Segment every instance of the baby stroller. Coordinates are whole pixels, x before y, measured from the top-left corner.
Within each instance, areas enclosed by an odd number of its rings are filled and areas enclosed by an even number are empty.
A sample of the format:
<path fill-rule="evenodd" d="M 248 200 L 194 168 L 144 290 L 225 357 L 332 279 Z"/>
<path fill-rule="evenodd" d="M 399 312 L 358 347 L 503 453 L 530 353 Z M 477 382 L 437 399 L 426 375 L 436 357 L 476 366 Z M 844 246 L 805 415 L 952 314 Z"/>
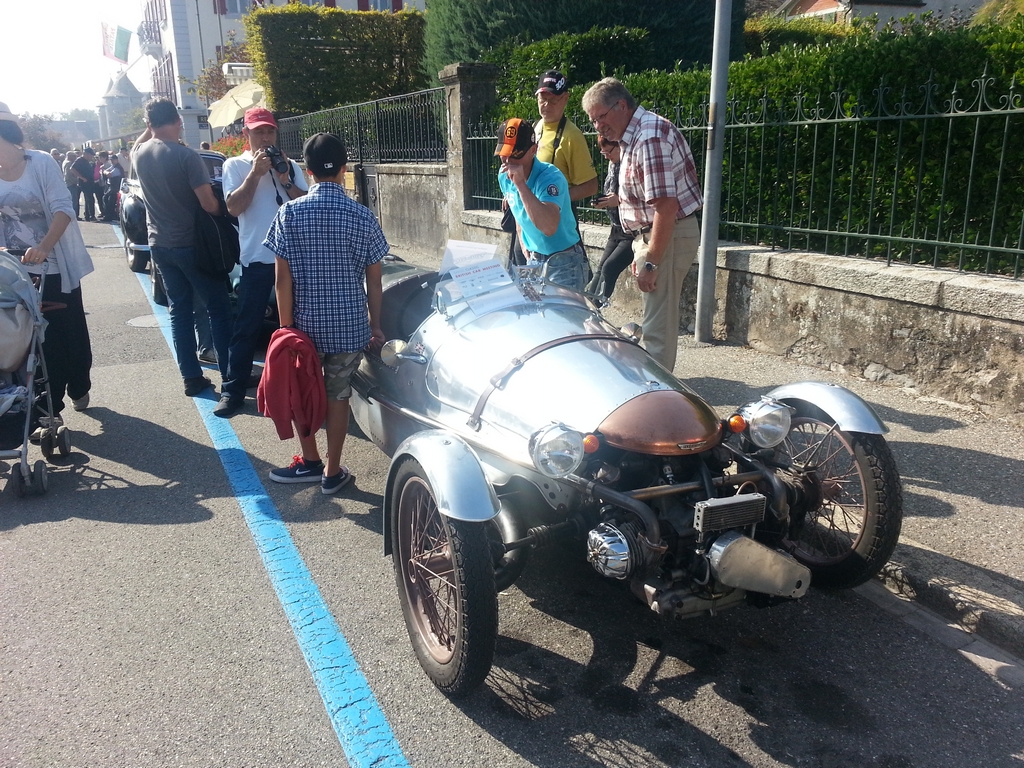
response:
<path fill-rule="evenodd" d="M 47 491 L 47 464 L 40 459 L 30 470 L 28 451 L 29 442 L 38 438 L 41 452 L 47 461 L 57 453 L 64 458 L 71 450 L 70 433 L 55 416 L 42 347 L 46 325 L 41 298 L 45 279 L 45 263 L 37 285 L 19 260 L 23 251 L 0 251 L 0 459 L 15 459 L 9 481 L 18 497 L 31 493 L 41 495 Z"/>

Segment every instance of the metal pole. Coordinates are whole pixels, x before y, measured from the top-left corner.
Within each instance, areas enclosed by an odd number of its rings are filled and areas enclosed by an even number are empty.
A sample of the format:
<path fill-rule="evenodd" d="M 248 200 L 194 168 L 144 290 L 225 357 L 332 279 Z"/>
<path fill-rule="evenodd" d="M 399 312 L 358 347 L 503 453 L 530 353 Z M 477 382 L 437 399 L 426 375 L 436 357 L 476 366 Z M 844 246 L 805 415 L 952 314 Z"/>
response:
<path fill-rule="evenodd" d="M 699 269 L 695 331 L 696 340 L 707 343 L 713 341 L 713 324 L 715 308 L 715 290 L 724 149 L 724 134 L 732 9 L 732 0 L 716 0 L 716 7 L 709 107 L 709 122 L 705 171 L 704 204 L 702 215 L 701 239 L 698 254 Z"/>

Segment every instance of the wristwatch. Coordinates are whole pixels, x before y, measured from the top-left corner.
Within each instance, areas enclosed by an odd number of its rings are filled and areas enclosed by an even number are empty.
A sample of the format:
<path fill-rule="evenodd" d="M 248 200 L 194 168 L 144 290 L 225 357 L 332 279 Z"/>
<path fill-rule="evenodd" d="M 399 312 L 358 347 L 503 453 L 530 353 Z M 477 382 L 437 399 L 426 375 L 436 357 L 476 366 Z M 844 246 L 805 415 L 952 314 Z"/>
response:
<path fill-rule="evenodd" d="M 652 272 L 658 270 L 658 265 L 654 263 L 649 261 L 645 261 L 643 265 L 643 269 L 648 272 Z"/>
<path fill-rule="evenodd" d="M 283 187 L 286 191 L 292 189 L 293 185 L 293 184 L 289 182 L 285 182 L 283 186 Z"/>

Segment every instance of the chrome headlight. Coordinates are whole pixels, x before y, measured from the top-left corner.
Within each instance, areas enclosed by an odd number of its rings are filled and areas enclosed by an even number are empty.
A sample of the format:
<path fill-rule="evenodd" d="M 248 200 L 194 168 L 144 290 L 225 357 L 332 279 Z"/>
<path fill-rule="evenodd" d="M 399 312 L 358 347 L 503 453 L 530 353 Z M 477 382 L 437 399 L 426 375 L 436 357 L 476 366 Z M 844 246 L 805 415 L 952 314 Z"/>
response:
<path fill-rule="evenodd" d="M 545 475 L 553 478 L 564 477 L 574 472 L 580 464 L 584 456 L 583 436 L 579 433 L 560 424 L 549 426 L 535 433 L 530 440 L 530 451 L 533 462 L 537 469 Z"/>
<path fill-rule="evenodd" d="M 789 407 L 773 399 L 763 396 L 760 401 L 747 404 L 740 408 L 738 412 L 747 423 L 747 432 L 750 439 L 756 446 L 763 448 L 774 447 L 783 441 L 789 432 L 791 424 L 791 415 Z"/>

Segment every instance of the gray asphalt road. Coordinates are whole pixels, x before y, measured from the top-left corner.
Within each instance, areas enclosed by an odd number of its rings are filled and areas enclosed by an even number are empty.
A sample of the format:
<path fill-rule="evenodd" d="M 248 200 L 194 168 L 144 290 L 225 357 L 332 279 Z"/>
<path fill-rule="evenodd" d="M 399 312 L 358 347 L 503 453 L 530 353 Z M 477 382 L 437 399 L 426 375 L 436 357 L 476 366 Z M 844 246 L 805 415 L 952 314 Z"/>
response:
<path fill-rule="evenodd" d="M 345 447 L 356 483 L 339 498 L 323 497 L 316 487 L 264 485 L 320 593 L 351 648 L 409 764 L 416 766 L 725 766 L 1020 767 L 1024 761 L 1024 693 L 1018 684 L 983 670 L 933 632 L 923 632 L 856 593 L 812 593 L 802 602 L 761 611 L 741 608 L 701 620 L 665 623 L 592 571 L 579 554 L 558 548 L 540 552 L 518 584 L 500 596 L 501 625 L 496 665 L 484 689 L 457 703 L 436 693 L 413 658 L 398 604 L 390 562 L 381 555 L 381 494 L 388 461 L 355 433 Z M 19 500 L 5 492 L 0 499 L 0 766 L 344 766 L 346 757 L 199 410 L 184 394 L 162 332 L 143 320 L 153 312 L 108 227 L 85 226 L 98 271 L 83 284 L 96 358 L 92 408 L 66 416 L 76 438 L 71 460 L 53 468 L 47 497 Z M 1015 531 L 1024 445 L 1011 428 L 904 393 L 734 348 L 684 345 L 677 370 L 723 411 L 774 385 L 807 377 L 840 381 L 873 403 L 887 422 L 907 488 L 906 539 L 977 564 L 1007 579 L 1024 580 Z M 283 443 L 250 403 L 230 424 L 259 475 L 290 460 L 295 443 Z"/>

